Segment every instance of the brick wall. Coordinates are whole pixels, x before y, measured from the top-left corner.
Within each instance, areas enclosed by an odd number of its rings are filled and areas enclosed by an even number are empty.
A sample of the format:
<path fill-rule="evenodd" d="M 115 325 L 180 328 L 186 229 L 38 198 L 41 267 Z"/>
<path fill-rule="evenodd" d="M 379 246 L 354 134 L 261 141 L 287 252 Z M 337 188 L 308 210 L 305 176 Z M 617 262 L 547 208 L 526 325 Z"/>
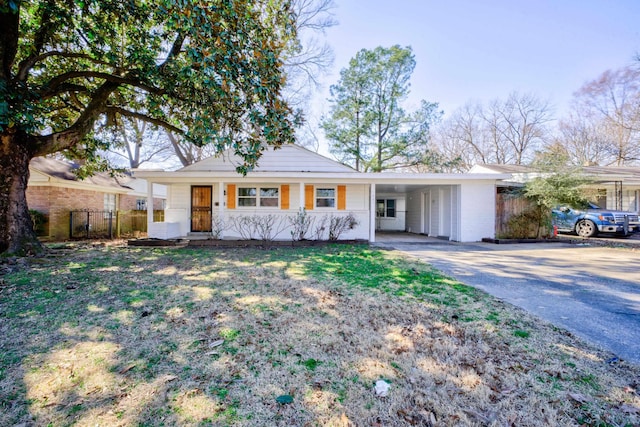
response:
<path fill-rule="evenodd" d="M 49 237 L 56 240 L 63 240 L 69 238 L 69 227 L 70 211 L 75 210 L 104 210 L 104 193 L 102 192 L 78 189 L 42 186 L 29 186 L 26 193 L 29 209 L 34 209 L 49 215 Z M 115 203 L 118 204 L 118 196 Z"/>

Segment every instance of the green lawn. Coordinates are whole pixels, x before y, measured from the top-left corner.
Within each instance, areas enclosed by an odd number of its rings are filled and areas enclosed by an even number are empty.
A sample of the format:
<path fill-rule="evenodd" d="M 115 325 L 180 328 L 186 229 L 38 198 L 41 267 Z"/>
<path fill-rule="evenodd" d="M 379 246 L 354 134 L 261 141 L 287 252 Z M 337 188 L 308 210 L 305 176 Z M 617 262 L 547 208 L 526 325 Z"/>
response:
<path fill-rule="evenodd" d="M 529 315 L 442 275 L 425 264 L 365 246 L 335 245 L 302 248 L 254 249 L 131 248 L 81 245 L 54 245 L 48 258 L 30 260 L 28 264 L 0 278 L 0 425 L 71 425 L 140 426 L 183 425 L 303 426 L 482 425 L 578 425 L 601 426 L 640 425 L 639 369 L 624 362 L 607 364 L 608 355 Z M 391 385 L 388 396 L 377 397 L 372 388 L 380 378 Z"/>

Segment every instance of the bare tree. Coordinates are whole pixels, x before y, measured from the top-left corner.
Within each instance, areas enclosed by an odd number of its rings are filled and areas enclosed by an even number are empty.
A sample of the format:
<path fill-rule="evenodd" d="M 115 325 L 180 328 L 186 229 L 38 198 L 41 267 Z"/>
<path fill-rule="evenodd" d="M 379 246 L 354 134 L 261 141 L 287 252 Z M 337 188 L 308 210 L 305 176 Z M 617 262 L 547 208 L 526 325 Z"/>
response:
<path fill-rule="evenodd" d="M 606 71 L 597 78 L 584 84 L 574 95 L 576 104 L 579 108 L 588 112 L 593 125 L 599 126 L 606 132 L 607 138 L 606 149 L 610 157 L 606 163 L 620 165 L 636 164 L 640 159 L 640 67 L 637 63 L 620 69 Z"/>
<path fill-rule="evenodd" d="M 504 163 L 514 163 L 519 165 L 531 160 L 536 149 L 541 148 L 548 135 L 547 125 L 552 119 L 552 112 L 549 103 L 531 94 L 520 94 L 516 92 L 512 92 L 505 101 L 494 100 L 490 105 L 491 133 L 496 135 L 496 147 L 501 154 Z"/>
<path fill-rule="evenodd" d="M 103 139 L 110 148 L 105 151 L 101 152 L 101 156 L 108 160 L 113 165 L 135 169 L 148 162 L 163 162 L 168 160 L 173 153 L 163 140 L 164 135 L 163 131 L 145 121 L 130 117 L 113 117 L 117 122 L 111 128 L 101 127 L 96 133 L 96 138 Z"/>
<path fill-rule="evenodd" d="M 207 146 L 197 146 L 188 141 L 176 136 L 170 132 L 166 132 L 165 148 L 168 142 L 168 148 L 173 151 L 182 166 L 187 166 L 202 160 L 208 157 L 215 155 L 216 151 Z"/>
<path fill-rule="evenodd" d="M 296 16 L 294 24 L 298 35 L 298 42 L 290 48 L 284 60 L 285 71 L 287 76 L 286 94 L 289 104 L 302 108 L 306 107 L 311 93 L 320 86 L 320 76 L 332 66 L 334 58 L 333 49 L 322 39 L 327 28 L 337 25 L 333 12 L 336 6 L 334 0 L 292 0 L 292 7 Z"/>
<path fill-rule="evenodd" d="M 486 146 L 486 141 L 481 130 L 483 121 L 480 104 L 469 102 L 454 112 L 451 117 L 441 123 L 433 133 L 433 148 L 453 165 L 447 172 L 463 172 L 468 170 L 476 163 L 492 163 Z"/>
<path fill-rule="evenodd" d="M 569 163 L 576 166 L 597 165 L 609 165 L 613 161 L 608 148 L 609 140 L 606 128 L 601 120 L 596 120 L 589 111 L 578 106 L 576 110 L 570 113 L 569 116 L 559 121 L 557 134 L 549 145 L 546 146 L 544 151 L 562 153 L 567 158 Z"/>
<path fill-rule="evenodd" d="M 523 164 L 532 160 L 536 150 L 541 149 L 549 134 L 548 124 L 552 119 L 551 107 L 548 102 L 542 100 L 533 95 L 514 92 L 505 100 L 495 99 L 486 104 L 471 102 L 457 110 L 437 129 L 434 147 L 446 158 L 452 161 L 458 159 L 453 165 L 455 170 L 467 170 L 475 163 Z"/>

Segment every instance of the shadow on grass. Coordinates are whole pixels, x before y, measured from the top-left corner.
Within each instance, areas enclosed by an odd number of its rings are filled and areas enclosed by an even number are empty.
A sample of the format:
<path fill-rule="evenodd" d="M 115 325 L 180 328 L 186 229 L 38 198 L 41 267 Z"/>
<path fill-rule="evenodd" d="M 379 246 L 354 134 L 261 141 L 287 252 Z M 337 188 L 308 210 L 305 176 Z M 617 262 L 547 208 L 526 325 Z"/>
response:
<path fill-rule="evenodd" d="M 576 422 L 578 416 L 599 418 L 602 404 L 595 401 L 589 411 L 577 409 L 561 395 L 573 387 L 582 392 L 597 385 L 601 394 L 613 388 L 588 375 L 597 363 L 591 350 L 569 355 L 575 344 L 568 336 L 557 336 L 564 347 L 551 355 L 532 352 L 537 340 L 543 341 L 533 319 L 518 316 L 476 291 L 439 275 L 428 267 L 361 246 L 339 247 L 261 250 L 125 249 L 80 251 L 5 277 L 1 302 L 0 425 L 287 425 L 307 423 L 325 425 L 411 425 L 438 422 L 445 424 L 512 423 L 523 425 Z M 372 394 L 372 384 L 380 378 L 392 383 L 392 393 L 384 400 Z M 292 396 L 292 404 L 277 403 L 279 396 Z"/>

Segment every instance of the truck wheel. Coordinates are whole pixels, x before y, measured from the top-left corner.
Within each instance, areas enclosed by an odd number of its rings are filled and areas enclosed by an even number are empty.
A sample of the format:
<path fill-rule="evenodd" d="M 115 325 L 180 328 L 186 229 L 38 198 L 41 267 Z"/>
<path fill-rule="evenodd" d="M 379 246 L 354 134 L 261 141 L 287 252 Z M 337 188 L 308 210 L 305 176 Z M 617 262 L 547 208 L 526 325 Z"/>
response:
<path fill-rule="evenodd" d="M 592 220 L 584 219 L 577 222 L 575 228 L 576 234 L 581 237 L 592 237 L 596 235 L 598 231 L 596 225 Z"/>

